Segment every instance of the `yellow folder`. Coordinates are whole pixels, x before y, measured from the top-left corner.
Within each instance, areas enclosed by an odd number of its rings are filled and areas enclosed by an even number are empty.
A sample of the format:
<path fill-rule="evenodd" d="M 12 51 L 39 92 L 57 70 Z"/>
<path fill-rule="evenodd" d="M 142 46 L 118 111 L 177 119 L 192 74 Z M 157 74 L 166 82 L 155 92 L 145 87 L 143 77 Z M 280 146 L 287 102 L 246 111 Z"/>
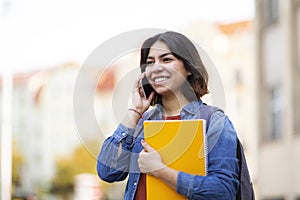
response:
<path fill-rule="evenodd" d="M 146 142 L 159 152 L 164 163 L 171 168 L 191 174 L 206 176 L 206 153 L 205 130 L 205 120 L 196 119 L 194 120 L 158 120 L 152 121 L 148 120 L 144 122 L 144 136 Z M 146 175 L 146 186 L 147 200 L 177 200 L 186 199 L 185 197 L 179 194 L 173 189 L 171 188 L 161 180 L 151 175 Z"/>

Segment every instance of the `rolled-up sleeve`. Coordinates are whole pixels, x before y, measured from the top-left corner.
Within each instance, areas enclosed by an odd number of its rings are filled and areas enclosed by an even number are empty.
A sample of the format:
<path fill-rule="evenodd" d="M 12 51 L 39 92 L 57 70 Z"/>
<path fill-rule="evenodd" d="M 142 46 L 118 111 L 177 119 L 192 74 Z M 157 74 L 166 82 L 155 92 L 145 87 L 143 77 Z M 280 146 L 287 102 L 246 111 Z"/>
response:
<path fill-rule="evenodd" d="M 193 175 L 182 172 L 179 171 L 176 188 L 177 192 L 185 196 L 189 199 L 212 199 L 216 200 L 227 199 L 235 199 L 235 195 L 239 184 L 238 177 L 238 173 L 239 169 L 238 164 L 238 160 L 236 157 L 237 136 L 234 128 L 228 117 L 221 112 L 217 111 L 211 117 L 207 133 L 208 157 L 207 156 L 208 167 L 206 176 Z"/>
<path fill-rule="evenodd" d="M 120 124 L 115 131 L 112 136 L 109 137 L 103 142 L 101 150 L 98 156 L 97 164 L 97 168 L 98 176 L 103 180 L 109 182 L 120 181 L 124 180 L 127 176 L 129 171 L 131 151 L 133 145 L 134 135 L 135 129 L 128 128 L 121 124 Z"/>

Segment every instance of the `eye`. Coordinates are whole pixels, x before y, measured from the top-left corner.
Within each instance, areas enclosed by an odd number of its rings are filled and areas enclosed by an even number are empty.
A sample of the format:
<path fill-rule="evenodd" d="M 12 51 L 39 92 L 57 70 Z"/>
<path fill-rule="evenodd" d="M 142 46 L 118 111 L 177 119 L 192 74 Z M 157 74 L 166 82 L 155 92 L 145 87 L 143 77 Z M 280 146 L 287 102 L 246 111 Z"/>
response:
<path fill-rule="evenodd" d="M 168 63 L 172 61 L 173 59 L 169 57 L 165 57 L 164 59 L 163 57 L 163 62 L 166 63 Z"/>
<path fill-rule="evenodd" d="M 154 63 L 154 61 L 152 60 L 147 60 L 146 63 L 147 66 L 152 66 Z"/>

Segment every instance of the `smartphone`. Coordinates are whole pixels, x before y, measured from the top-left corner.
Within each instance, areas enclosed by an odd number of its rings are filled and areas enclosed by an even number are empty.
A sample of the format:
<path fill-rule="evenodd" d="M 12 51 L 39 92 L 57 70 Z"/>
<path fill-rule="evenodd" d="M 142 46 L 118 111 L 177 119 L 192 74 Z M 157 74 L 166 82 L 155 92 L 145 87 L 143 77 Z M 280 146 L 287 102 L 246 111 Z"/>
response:
<path fill-rule="evenodd" d="M 154 92 L 154 90 L 150 84 L 146 76 L 143 76 L 145 77 L 141 80 L 140 85 L 141 83 L 143 93 L 145 98 L 148 99 L 148 98 L 152 92 L 153 90 Z"/>

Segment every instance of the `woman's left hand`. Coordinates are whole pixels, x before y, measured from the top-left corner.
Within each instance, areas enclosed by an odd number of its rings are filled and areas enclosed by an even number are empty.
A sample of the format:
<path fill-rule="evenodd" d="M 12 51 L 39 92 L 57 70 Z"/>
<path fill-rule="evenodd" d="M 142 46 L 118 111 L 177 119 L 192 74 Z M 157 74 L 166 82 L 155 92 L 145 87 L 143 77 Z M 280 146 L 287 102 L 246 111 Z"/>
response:
<path fill-rule="evenodd" d="M 154 176 L 158 176 L 158 171 L 166 167 L 162 162 L 160 154 L 147 143 L 146 143 L 143 139 L 141 143 L 144 148 L 140 153 L 139 156 L 138 162 L 140 170 L 143 173 L 149 174 Z"/>

